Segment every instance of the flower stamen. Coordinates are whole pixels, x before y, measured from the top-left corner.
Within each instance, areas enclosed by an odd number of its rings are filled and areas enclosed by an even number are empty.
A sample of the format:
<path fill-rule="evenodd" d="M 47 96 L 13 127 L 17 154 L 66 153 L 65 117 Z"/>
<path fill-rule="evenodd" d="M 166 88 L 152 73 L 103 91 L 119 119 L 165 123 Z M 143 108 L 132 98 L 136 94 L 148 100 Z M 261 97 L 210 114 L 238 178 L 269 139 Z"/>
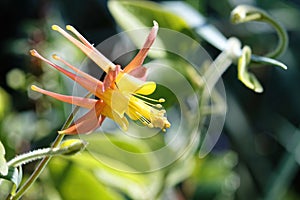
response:
<path fill-rule="evenodd" d="M 152 126 L 151 121 L 146 118 L 141 114 L 139 112 L 135 112 L 136 116 L 141 123 L 146 126 L 150 128 L 153 128 L 153 124 Z"/>
<path fill-rule="evenodd" d="M 153 99 L 142 95 L 135 93 L 131 93 L 134 95 L 140 98 L 154 102 L 158 102 L 161 103 L 165 102 L 165 99 L 163 98 L 161 98 L 157 100 L 158 99 Z"/>
<path fill-rule="evenodd" d="M 156 108 L 160 109 L 163 107 L 161 106 L 163 105 L 159 104 L 165 102 L 165 99 L 163 98 L 157 99 L 153 99 L 136 93 L 130 93 L 134 96 L 137 97 L 141 100 L 144 101 L 142 102 L 152 107 L 156 107 Z M 154 102 L 158 102 L 158 104 L 150 103 L 149 101 Z M 147 101 L 145 101 L 146 99 Z"/>
<path fill-rule="evenodd" d="M 135 95 L 137 94 L 133 94 L 130 98 L 128 108 L 129 106 L 129 112 L 128 110 L 129 117 L 133 119 L 134 120 L 138 120 L 149 127 L 150 128 L 159 128 L 163 131 L 165 132 L 167 128 L 171 127 L 169 122 L 165 116 L 166 111 L 163 109 L 161 104 L 153 104 L 137 97 Z M 138 95 L 141 97 L 155 102 L 159 101 L 163 101 L 163 99 L 162 98 L 158 100 L 152 99 L 144 96 Z"/>

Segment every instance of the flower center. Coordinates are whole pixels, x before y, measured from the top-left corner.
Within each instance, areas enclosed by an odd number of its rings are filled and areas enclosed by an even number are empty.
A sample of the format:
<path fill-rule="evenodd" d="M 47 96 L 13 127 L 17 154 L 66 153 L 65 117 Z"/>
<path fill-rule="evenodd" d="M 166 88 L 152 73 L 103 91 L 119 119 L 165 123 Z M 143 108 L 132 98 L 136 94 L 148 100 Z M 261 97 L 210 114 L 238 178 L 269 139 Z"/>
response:
<path fill-rule="evenodd" d="M 149 127 L 150 128 L 159 128 L 165 132 L 167 127 L 168 129 L 171 125 L 170 123 L 165 116 L 166 111 L 162 107 L 161 103 L 165 101 L 163 98 L 158 99 L 158 100 L 150 98 L 135 93 L 130 96 L 129 101 L 127 113 L 130 118 L 134 120 L 138 120 L 144 125 Z"/>

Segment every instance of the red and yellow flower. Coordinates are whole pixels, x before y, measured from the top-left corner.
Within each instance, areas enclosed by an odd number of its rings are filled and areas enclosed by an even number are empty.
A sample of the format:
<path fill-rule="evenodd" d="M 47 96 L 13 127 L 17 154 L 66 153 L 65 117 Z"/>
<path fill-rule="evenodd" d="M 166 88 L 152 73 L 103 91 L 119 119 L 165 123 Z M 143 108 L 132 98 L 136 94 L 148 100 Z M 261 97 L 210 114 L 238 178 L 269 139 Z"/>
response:
<path fill-rule="evenodd" d="M 69 71 L 43 57 L 35 50 L 30 51 L 31 55 L 44 61 L 64 74 L 93 94 L 99 99 L 96 99 L 64 95 L 48 91 L 40 88 L 34 85 L 31 86 L 32 90 L 39 92 L 57 99 L 61 101 L 89 109 L 88 112 L 77 120 L 68 128 L 58 132 L 61 134 L 73 134 L 88 133 L 100 126 L 106 117 L 113 119 L 123 130 L 127 130 L 128 126 L 127 116 L 133 120 L 138 120 L 150 128 L 158 128 L 164 131 L 171 126 L 165 115 L 166 111 L 162 107 L 160 103 L 164 102 L 164 99 L 154 100 L 143 95 L 151 95 L 156 89 L 156 83 L 151 81 L 146 81 L 146 75 L 147 69 L 142 66 L 148 52 L 156 37 L 158 29 L 158 25 L 154 20 L 154 24 L 142 48 L 130 63 L 122 70 L 120 65 L 116 65 L 109 60 L 104 56 L 92 45 L 73 27 L 69 25 L 65 28 L 72 32 L 78 39 L 75 38 L 57 25 L 53 25 L 52 29 L 57 31 L 79 48 L 102 69 L 107 73 L 103 81 L 101 81 L 78 69 L 57 55 L 53 55 L 54 60 L 55 59 L 73 71 Z"/>

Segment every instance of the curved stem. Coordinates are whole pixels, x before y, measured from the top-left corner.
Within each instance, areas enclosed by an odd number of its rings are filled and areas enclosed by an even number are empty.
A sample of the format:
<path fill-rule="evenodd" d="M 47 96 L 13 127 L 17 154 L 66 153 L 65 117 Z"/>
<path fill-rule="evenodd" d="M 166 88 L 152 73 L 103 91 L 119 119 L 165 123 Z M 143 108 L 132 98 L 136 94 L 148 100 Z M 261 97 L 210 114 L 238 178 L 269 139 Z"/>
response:
<path fill-rule="evenodd" d="M 21 198 L 24 194 L 31 186 L 33 184 L 43 171 L 46 166 L 52 157 L 53 156 L 48 156 L 44 157 L 36 168 L 35 170 L 27 180 L 14 195 L 10 194 L 7 198 L 7 200 L 17 200 Z M 64 125 L 63 124 L 62 130 L 63 130 L 69 127 L 71 124 L 74 118 L 74 116 L 78 111 L 80 107 L 78 106 L 76 106 L 67 119 Z M 64 137 L 64 134 L 58 134 L 56 138 L 51 146 L 51 148 L 55 148 L 59 146 Z M 92 94 L 90 93 L 85 96 L 88 97 Z"/>
<path fill-rule="evenodd" d="M 286 49 L 288 45 L 288 36 L 286 31 L 279 23 L 274 20 L 268 15 L 264 15 L 263 21 L 267 22 L 268 23 L 273 26 L 277 33 L 279 38 L 278 44 L 276 48 L 271 52 L 266 55 L 266 57 L 275 58 L 282 54 Z"/>
<path fill-rule="evenodd" d="M 276 31 L 278 35 L 279 39 L 279 41 L 277 47 L 271 52 L 266 55 L 267 57 L 274 58 L 278 57 L 281 54 L 286 50 L 288 43 L 288 36 L 286 31 L 280 23 L 279 23 L 271 17 L 268 13 L 261 9 L 252 6 L 246 5 L 238 5 L 231 13 L 231 21 L 236 24 L 243 23 L 251 21 L 258 21 L 265 22 L 271 25 Z"/>

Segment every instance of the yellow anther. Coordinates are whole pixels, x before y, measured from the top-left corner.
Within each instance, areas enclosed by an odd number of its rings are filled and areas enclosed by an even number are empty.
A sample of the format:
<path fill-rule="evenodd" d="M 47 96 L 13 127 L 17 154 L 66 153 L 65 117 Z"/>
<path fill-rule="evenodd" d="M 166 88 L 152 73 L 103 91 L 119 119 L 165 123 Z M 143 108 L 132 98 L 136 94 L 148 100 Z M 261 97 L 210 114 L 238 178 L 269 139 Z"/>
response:
<path fill-rule="evenodd" d="M 74 27 L 70 25 L 66 25 L 66 29 L 71 31 L 74 30 Z"/>
<path fill-rule="evenodd" d="M 31 85 L 31 90 L 36 91 L 38 91 L 38 87 L 34 85 Z"/>
<path fill-rule="evenodd" d="M 37 56 L 38 54 L 36 50 L 35 49 L 31 49 L 33 50 L 30 50 L 30 54 L 33 56 Z"/>
<path fill-rule="evenodd" d="M 53 25 L 51 26 L 52 30 L 59 31 L 57 30 L 62 29 L 57 25 Z"/>
<path fill-rule="evenodd" d="M 55 54 L 54 55 L 53 53 L 52 58 L 56 60 L 60 60 L 60 57 Z"/>
<path fill-rule="evenodd" d="M 157 101 L 161 103 L 165 102 L 165 99 L 161 98 Z"/>

